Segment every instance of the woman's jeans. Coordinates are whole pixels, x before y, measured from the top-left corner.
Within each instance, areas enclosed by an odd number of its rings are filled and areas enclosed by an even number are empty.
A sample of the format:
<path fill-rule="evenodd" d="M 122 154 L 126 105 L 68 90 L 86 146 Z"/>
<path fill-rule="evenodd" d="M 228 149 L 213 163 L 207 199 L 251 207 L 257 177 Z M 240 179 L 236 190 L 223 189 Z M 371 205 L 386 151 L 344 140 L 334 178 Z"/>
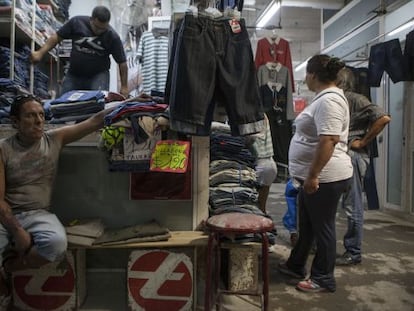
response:
<path fill-rule="evenodd" d="M 293 249 L 286 264 L 291 270 L 300 274 L 304 273 L 307 260 L 314 241 L 316 242 L 316 253 L 312 263 L 310 278 L 322 287 L 327 289 L 332 292 L 336 290 L 336 283 L 334 275 L 335 262 L 336 258 L 336 229 L 335 225 L 337 206 L 341 196 L 348 187 L 351 181 L 351 177 L 350 179 L 327 183 L 320 183 L 318 191 L 310 195 L 304 192 L 303 187 L 300 188 L 298 196 L 299 230 L 299 237 L 297 243 Z"/>

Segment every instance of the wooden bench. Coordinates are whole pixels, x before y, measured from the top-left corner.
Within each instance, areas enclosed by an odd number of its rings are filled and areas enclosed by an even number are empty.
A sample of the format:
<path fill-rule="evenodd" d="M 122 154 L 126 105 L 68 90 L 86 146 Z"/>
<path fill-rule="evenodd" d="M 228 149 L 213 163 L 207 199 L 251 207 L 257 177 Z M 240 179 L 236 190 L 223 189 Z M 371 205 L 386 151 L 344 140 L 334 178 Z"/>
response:
<path fill-rule="evenodd" d="M 86 302 L 87 292 L 96 298 L 87 287 L 86 255 L 87 251 L 108 249 L 113 250 L 131 250 L 128 262 L 124 262 L 127 268 L 127 281 L 130 270 L 132 275 L 142 273 L 133 269 L 131 265 L 146 254 L 160 258 L 168 253 L 162 268 L 168 265 L 172 266 L 178 264 L 177 262 L 187 263 L 186 268 L 193 267 L 187 270 L 192 274 L 192 284 L 184 283 L 189 289 L 192 299 L 187 302 L 195 309 L 197 305 L 197 290 L 200 280 L 197 279 L 199 269 L 205 269 L 198 267 L 197 259 L 203 255 L 198 253 L 198 249 L 206 247 L 209 236 L 200 231 L 172 231 L 169 239 L 165 241 L 159 241 L 136 243 L 123 243 L 115 245 L 97 245 L 87 246 L 71 244 L 68 247 L 67 261 L 59 263 L 52 263 L 39 269 L 21 271 L 13 274 L 13 294 L 15 307 L 24 310 L 45 310 L 46 306 L 55 303 L 53 310 L 60 310 L 79 309 Z M 132 291 L 129 287 L 128 292 L 129 303 L 136 303 L 132 297 Z M 54 302 L 55 297 L 66 298 L 60 302 Z M 28 283 L 29 278 L 38 281 Z M 59 286 L 51 286 L 52 283 Z"/>
<path fill-rule="evenodd" d="M 198 277 L 200 271 L 204 270 L 204 261 L 199 268 L 198 259 L 202 254 L 197 253 L 199 248 L 206 249 L 208 241 L 208 235 L 201 231 L 170 231 L 171 236 L 168 240 L 162 241 L 139 242 L 96 245 L 86 246 L 83 245 L 69 244 L 68 249 L 76 253 L 83 253 L 83 258 L 85 258 L 85 252 L 88 250 L 96 250 L 109 249 L 116 250 L 131 249 L 128 266 L 136 260 L 136 251 L 144 252 L 154 250 L 156 254 L 158 249 L 167 249 L 168 251 L 175 248 L 180 249 L 181 248 L 191 249 L 192 257 L 193 290 L 192 297 L 192 309 L 197 309 L 197 304 L 198 288 L 201 283 Z M 85 289 L 79 292 L 79 301 L 78 305 L 81 305 L 86 298 L 84 294 L 86 291 L 86 266 L 81 273 L 79 268 L 78 271 L 78 286 Z M 128 289 L 128 295 L 129 303 L 135 304 L 130 291 Z M 182 251 L 178 251 L 177 254 L 183 257 Z M 129 269 L 128 267 L 127 278 L 128 278 Z M 82 256 L 77 257 L 82 258 Z"/>
<path fill-rule="evenodd" d="M 72 244 L 69 244 L 69 249 L 90 249 L 123 248 L 140 248 L 138 249 L 147 248 L 158 248 L 191 247 L 195 247 L 206 246 L 208 241 L 208 235 L 201 231 L 171 231 L 171 236 L 168 240 L 162 241 L 141 242 L 112 244 L 104 245 L 94 245 L 88 246 Z"/>

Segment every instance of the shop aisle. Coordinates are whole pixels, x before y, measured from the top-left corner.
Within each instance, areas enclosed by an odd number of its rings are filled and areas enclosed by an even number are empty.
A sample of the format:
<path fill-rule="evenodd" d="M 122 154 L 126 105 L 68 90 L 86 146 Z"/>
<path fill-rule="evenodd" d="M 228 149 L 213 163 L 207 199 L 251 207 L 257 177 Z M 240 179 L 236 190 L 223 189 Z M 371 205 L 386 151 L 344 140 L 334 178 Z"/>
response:
<path fill-rule="evenodd" d="M 270 269 L 270 294 L 269 311 L 291 311 L 296 310 L 333 311 L 410 311 L 414 310 L 414 219 L 408 220 L 403 220 L 378 211 L 366 211 L 365 218 L 363 249 L 363 264 L 350 267 L 336 267 L 335 272 L 337 280 L 337 291 L 333 294 L 326 293 L 314 294 L 308 294 L 297 291 L 287 278 L 279 273 L 276 268 L 279 261 L 286 260 L 290 252 L 289 232 L 283 228 L 282 220 L 286 207 L 284 192 L 285 183 L 274 183 L 271 188 L 271 193 L 268 200 L 267 209 L 276 223 L 278 234 L 277 243 L 269 257 Z M 228 301 L 224 310 L 238 310 L 250 311 L 261 310 L 253 304 L 244 302 L 237 298 Z M 337 228 L 338 252 L 343 250 L 342 239 L 346 224 L 346 219 L 344 213 L 338 209 Z"/>

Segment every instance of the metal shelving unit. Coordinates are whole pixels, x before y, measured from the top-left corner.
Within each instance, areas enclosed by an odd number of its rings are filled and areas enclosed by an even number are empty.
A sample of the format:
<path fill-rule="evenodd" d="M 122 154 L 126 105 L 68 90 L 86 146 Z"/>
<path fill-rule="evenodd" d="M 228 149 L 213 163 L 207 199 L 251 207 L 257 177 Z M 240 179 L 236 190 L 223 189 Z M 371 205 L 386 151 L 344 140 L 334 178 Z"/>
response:
<path fill-rule="evenodd" d="M 45 42 L 36 37 L 35 21 L 36 15 L 36 8 L 37 2 L 33 2 L 32 8 L 32 14 L 31 27 L 29 28 L 16 18 L 16 0 L 12 0 L 10 10 L 4 10 L 0 12 L 0 37 L 6 38 L 10 37 L 10 70 L 9 77 L 12 81 L 15 75 L 14 70 L 15 66 L 16 44 L 25 44 L 30 43 L 31 49 L 32 50 L 40 46 Z M 31 64 L 30 73 L 30 84 L 29 88 L 30 92 L 33 92 L 34 73 L 34 68 Z M 58 56 L 55 49 L 48 54 L 58 62 Z M 38 2 L 49 4 L 51 0 L 43 0 Z M 27 12 L 25 12 L 26 16 Z"/>

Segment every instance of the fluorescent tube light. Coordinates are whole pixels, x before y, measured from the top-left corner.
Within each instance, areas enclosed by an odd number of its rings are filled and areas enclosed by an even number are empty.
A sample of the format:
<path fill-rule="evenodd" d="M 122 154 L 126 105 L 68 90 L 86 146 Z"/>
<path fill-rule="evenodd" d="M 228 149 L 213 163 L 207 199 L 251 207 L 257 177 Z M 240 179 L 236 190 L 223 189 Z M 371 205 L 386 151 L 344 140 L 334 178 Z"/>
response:
<path fill-rule="evenodd" d="M 388 33 L 387 36 L 392 36 L 412 26 L 414 26 L 414 21 L 410 21 L 412 22 L 408 22 L 403 25 L 402 25 L 394 30 Z"/>
<path fill-rule="evenodd" d="M 257 28 L 263 28 L 280 8 L 281 5 L 279 0 L 273 0 L 266 8 L 263 13 L 258 19 L 256 25 Z"/>
<path fill-rule="evenodd" d="M 310 57 L 308 58 L 300 64 L 299 65 L 295 67 L 295 72 L 297 72 L 301 70 L 306 66 L 308 61 L 309 61 Z"/>

